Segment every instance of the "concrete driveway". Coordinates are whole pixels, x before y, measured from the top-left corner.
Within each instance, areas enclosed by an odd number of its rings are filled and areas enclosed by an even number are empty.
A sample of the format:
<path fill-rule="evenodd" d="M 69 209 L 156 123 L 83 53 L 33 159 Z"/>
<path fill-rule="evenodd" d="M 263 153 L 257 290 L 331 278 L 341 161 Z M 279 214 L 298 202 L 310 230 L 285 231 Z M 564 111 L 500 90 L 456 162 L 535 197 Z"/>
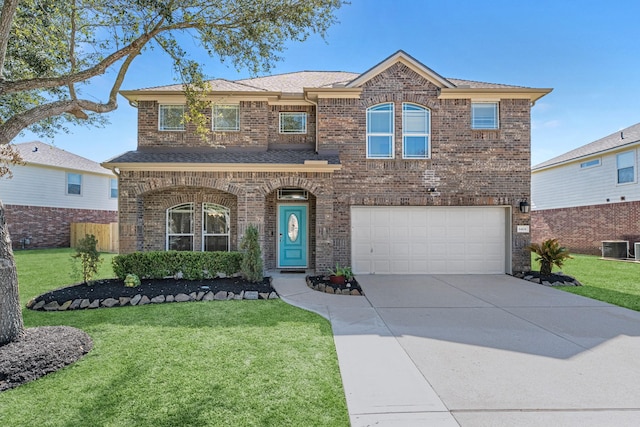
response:
<path fill-rule="evenodd" d="M 640 424 L 640 313 L 585 298 L 504 275 L 477 276 L 459 275 L 405 276 L 359 275 L 358 280 L 366 293 L 366 298 L 320 294 L 273 280 L 283 299 L 321 313 L 331 319 L 352 425 L 403 426 L 422 425 L 463 426 L 635 426 Z"/>

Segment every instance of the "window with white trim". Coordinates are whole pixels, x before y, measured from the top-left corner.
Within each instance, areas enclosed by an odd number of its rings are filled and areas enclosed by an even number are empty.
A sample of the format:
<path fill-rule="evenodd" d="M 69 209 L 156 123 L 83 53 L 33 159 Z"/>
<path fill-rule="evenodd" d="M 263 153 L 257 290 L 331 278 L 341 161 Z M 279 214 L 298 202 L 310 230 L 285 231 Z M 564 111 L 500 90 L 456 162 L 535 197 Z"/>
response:
<path fill-rule="evenodd" d="M 403 158 L 413 158 L 424 159 L 430 157 L 430 148 L 429 144 L 430 128 L 430 110 L 422 106 L 410 103 L 403 103 L 402 127 L 403 135 Z"/>
<path fill-rule="evenodd" d="M 175 105 L 161 104 L 159 107 L 159 130 L 164 131 L 181 131 L 185 130 L 184 118 L 185 110 L 185 105 Z"/>
<path fill-rule="evenodd" d="M 111 178 L 110 181 L 110 198 L 118 198 L 118 182 L 116 178 Z"/>
<path fill-rule="evenodd" d="M 211 203 L 203 203 L 203 236 L 202 241 L 203 247 L 203 251 L 229 251 L 230 231 L 230 213 L 229 209 L 223 206 Z"/>
<path fill-rule="evenodd" d="M 213 105 L 212 121 L 213 131 L 238 131 L 240 127 L 239 105 Z"/>
<path fill-rule="evenodd" d="M 384 103 L 367 108 L 366 118 L 367 158 L 378 159 L 390 159 L 394 157 L 394 103 Z"/>
<path fill-rule="evenodd" d="M 66 178 L 67 176 L 66 194 L 71 195 L 82 195 L 82 175 L 77 173 L 67 173 Z"/>
<path fill-rule="evenodd" d="M 617 154 L 616 158 L 617 168 L 617 184 L 631 183 L 635 182 L 635 151 L 629 151 L 623 153 Z"/>
<path fill-rule="evenodd" d="M 580 168 L 583 169 L 599 166 L 601 165 L 601 161 L 598 157 L 598 159 L 594 159 L 587 161 L 583 162 L 580 164 Z"/>
<path fill-rule="evenodd" d="M 167 235 L 166 246 L 166 250 L 192 251 L 193 249 L 194 203 L 186 203 L 167 208 L 166 225 L 166 237 Z"/>
<path fill-rule="evenodd" d="M 498 102 L 483 102 L 475 103 L 475 102 L 471 104 L 472 116 L 471 120 L 472 124 L 472 129 L 497 129 L 499 128 Z"/>
<path fill-rule="evenodd" d="M 279 132 L 283 134 L 307 134 L 307 113 L 303 112 L 280 112 L 279 117 Z"/>

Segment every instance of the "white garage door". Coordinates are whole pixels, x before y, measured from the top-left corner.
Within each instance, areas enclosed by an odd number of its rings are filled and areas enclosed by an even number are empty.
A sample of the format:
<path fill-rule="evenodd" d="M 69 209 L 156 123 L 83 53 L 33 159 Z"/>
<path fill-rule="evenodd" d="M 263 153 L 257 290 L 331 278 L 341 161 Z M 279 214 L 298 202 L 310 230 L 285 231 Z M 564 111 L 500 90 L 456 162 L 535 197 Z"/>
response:
<path fill-rule="evenodd" d="M 352 267 L 355 273 L 384 274 L 443 274 L 464 273 L 497 274 L 506 272 L 506 217 L 507 209 L 503 207 L 351 207 L 352 239 Z"/>

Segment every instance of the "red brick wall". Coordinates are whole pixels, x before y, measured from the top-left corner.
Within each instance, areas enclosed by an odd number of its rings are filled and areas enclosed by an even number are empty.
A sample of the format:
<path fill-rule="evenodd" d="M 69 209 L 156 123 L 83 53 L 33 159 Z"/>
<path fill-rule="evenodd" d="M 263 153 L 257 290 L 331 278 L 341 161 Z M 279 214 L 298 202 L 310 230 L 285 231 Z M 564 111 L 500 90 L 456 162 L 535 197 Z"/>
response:
<path fill-rule="evenodd" d="M 146 249 L 157 237 L 149 240 L 144 209 L 147 193 L 180 185 L 213 188 L 237 197 L 238 236 L 250 222 L 258 224 L 264 249 L 269 252 L 266 257 L 266 267 L 273 267 L 275 246 L 271 233 L 275 230 L 275 192 L 279 187 L 290 186 L 307 189 L 315 198 L 315 228 L 309 235 L 316 247 L 310 247 L 310 253 L 316 255 L 316 270 L 322 270 L 338 262 L 351 265 L 350 210 L 352 205 L 413 206 L 512 206 L 512 227 L 530 224 L 530 215 L 518 212 L 519 200 L 530 199 L 530 101 L 525 99 L 503 99 L 500 103 L 500 129 L 493 131 L 471 130 L 471 99 L 438 100 L 438 87 L 399 62 L 367 82 L 359 99 L 319 99 L 317 111 L 311 106 L 270 106 L 264 102 L 241 102 L 241 132 L 223 134 L 220 141 L 229 146 L 253 146 L 265 148 L 270 144 L 313 144 L 315 140 L 315 117 L 317 113 L 320 149 L 339 150 L 342 169 L 333 174 L 233 172 L 224 173 L 192 172 L 122 172 L 120 179 L 120 249 L 124 252 Z M 395 160 L 366 159 L 366 108 L 384 102 L 393 102 L 395 106 Z M 412 102 L 428 107 L 431 112 L 431 160 L 402 159 L 402 102 Z M 207 146 L 215 139 L 202 142 L 188 126 L 186 132 L 157 132 L 157 103 L 146 101 L 139 104 L 139 146 Z M 307 135 L 278 135 L 278 111 L 307 111 L 309 115 Z M 530 243 L 529 234 L 514 233 L 512 239 L 512 267 L 514 271 L 530 270 L 530 254 L 524 249 Z"/>
<path fill-rule="evenodd" d="M 640 242 L 640 201 L 578 207 L 532 211 L 531 215 L 532 219 L 532 242 L 539 242 L 551 238 L 558 238 L 561 244 L 574 253 L 601 255 L 601 242 L 605 240 L 627 240 L 633 252 L 634 242 Z"/>
<path fill-rule="evenodd" d="M 31 243 L 24 247 L 28 249 L 40 248 L 70 247 L 70 224 L 83 222 L 105 224 L 119 221 L 117 211 L 54 208 L 16 205 L 5 205 L 5 214 L 14 249 L 22 249 L 21 239 L 30 237 Z"/>

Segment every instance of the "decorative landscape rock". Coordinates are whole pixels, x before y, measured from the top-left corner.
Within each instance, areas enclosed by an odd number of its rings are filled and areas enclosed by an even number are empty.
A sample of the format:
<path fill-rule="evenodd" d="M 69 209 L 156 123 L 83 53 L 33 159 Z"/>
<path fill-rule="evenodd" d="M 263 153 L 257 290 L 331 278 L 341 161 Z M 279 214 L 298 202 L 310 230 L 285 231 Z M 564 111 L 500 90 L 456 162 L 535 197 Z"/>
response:
<path fill-rule="evenodd" d="M 335 284 L 331 282 L 328 276 L 306 276 L 306 280 L 307 284 L 310 288 L 320 292 L 331 294 L 355 296 L 364 296 L 364 293 L 361 288 L 356 279 L 354 278 L 350 281 L 343 284 Z"/>
<path fill-rule="evenodd" d="M 545 277 L 541 276 L 539 272 L 525 272 L 514 274 L 514 276 L 528 281 L 546 286 L 554 287 L 559 286 L 583 286 L 576 278 L 566 275 L 561 272 L 558 272 Z"/>
<path fill-rule="evenodd" d="M 127 306 L 134 306 L 175 302 L 240 300 L 245 299 L 255 300 L 260 299 L 278 299 L 279 297 L 271 285 L 271 279 L 266 277 L 263 283 L 249 284 L 260 290 L 246 290 L 242 289 L 230 290 L 220 290 L 210 284 L 201 284 L 200 289 L 183 292 L 177 291 L 167 284 L 159 287 L 161 293 L 144 294 L 150 291 L 142 286 L 131 288 L 124 287 L 122 283 L 118 286 L 111 284 L 116 280 L 108 281 L 98 281 L 94 288 L 86 285 L 76 288 L 77 285 L 52 291 L 32 299 L 27 304 L 27 308 L 34 310 L 47 311 L 66 311 L 84 309 L 107 308 Z M 111 283 L 110 293 L 121 292 L 125 295 L 104 295 L 98 298 L 91 297 L 94 289 L 98 296 L 101 290 L 100 286 L 106 282 Z M 225 280 L 238 282 L 239 278 L 226 278 Z M 76 296 L 68 297 L 74 292 L 66 291 L 73 288 Z M 76 294 L 87 292 L 86 298 Z"/>

